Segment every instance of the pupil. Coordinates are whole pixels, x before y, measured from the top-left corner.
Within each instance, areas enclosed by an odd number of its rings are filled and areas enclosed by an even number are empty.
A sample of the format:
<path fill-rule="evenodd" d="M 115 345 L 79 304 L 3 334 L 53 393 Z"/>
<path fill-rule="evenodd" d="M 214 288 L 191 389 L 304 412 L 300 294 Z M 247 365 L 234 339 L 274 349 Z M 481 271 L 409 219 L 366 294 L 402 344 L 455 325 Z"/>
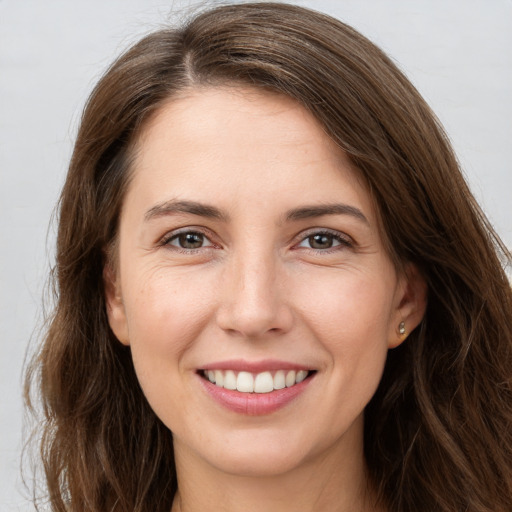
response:
<path fill-rule="evenodd" d="M 195 233 L 184 233 L 179 236 L 180 247 L 186 248 L 193 249 L 202 247 L 203 241 L 203 236 L 199 234 Z"/>
<path fill-rule="evenodd" d="M 322 234 L 318 234 L 309 237 L 310 246 L 313 248 L 318 249 L 323 249 L 332 247 L 332 237 L 329 235 Z"/>

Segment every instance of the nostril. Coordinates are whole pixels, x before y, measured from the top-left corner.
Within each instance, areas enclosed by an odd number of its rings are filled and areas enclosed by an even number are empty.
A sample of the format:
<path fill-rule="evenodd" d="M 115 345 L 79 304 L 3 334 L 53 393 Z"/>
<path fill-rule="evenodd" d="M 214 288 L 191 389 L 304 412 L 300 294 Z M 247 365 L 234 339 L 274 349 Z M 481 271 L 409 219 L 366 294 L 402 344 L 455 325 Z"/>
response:
<path fill-rule="evenodd" d="M 234 303 L 223 304 L 218 310 L 216 318 L 217 325 L 228 334 L 253 339 L 259 339 L 268 336 L 269 334 L 276 335 L 290 331 L 293 323 L 293 315 L 289 306 L 284 304 L 271 304 L 268 302 L 264 304 L 248 304 L 241 301 Z"/>

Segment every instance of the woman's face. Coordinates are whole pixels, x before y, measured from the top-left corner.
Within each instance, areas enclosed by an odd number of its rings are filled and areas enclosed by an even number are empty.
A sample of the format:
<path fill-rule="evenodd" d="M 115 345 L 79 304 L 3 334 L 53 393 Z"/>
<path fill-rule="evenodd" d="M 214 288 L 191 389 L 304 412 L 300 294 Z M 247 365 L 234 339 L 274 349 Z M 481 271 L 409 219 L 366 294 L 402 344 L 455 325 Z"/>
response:
<path fill-rule="evenodd" d="M 108 268 L 105 274 L 111 327 L 121 342 L 130 346 L 139 381 L 152 408 L 173 433 L 177 461 L 189 459 L 223 471 L 247 474 L 274 474 L 334 456 L 346 461 L 362 459 L 363 411 L 380 381 L 388 348 L 401 343 L 398 325 L 403 320 L 410 331 L 421 319 L 416 279 L 399 277 L 384 248 L 371 198 L 347 159 L 307 111 L 289 98 L 250 89 L 209 88 L 196 90 L 165 105 L 143 130 L 138 146 L 132 180 L 124 202 L 121 217 L 118 261 L 115 277 Z"/>

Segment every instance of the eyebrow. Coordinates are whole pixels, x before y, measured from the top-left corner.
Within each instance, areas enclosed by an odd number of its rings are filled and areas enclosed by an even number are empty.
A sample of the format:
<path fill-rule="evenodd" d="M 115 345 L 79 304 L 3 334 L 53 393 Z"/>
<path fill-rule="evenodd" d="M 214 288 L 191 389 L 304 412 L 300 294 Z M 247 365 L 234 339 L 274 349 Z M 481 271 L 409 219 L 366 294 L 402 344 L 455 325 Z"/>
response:
<path fill-rule="evenodd" d="M 350 205 L 339 203 L 333 203 L 335 204 L 315 205 L 301 207 L 288 211 L 285 217 L 287 221 L 297 221 L 327 215 L 349 215 L 363 222 L 368 225 L 370 225 L 369 221 L 360 209 Z"/>
<path fill-rule="evenodd" d="M 228 221 L 228 215 L 217 208 L 213 206 L 193 201 L 183 200 L 170 200 L 158 204 L 154 206 L 145 213 L 144 220 L 149 221 L 155 218 L 181 213 L 186 213 L 195 215 L 224 221 Z"/>
<path fill-rule="evenodd" d="M 220 220 L 225 222 L 229 220 L 228 214 L 213 206 L 194 201 L 184 200 L 170 200 L 158 204 L 149 209 L 144 216 L 145 221 L 149 221 L 155 218 L 182 213 L 186 213 L 213 219 Z M 353 206 L 340 203 L 320 205 L 309 205 L 289 210 L 284 217 L 287 221 L 298 221 L 328 215 L 349 215 L 369 225 L 369 222 L 361 210 Z"/>

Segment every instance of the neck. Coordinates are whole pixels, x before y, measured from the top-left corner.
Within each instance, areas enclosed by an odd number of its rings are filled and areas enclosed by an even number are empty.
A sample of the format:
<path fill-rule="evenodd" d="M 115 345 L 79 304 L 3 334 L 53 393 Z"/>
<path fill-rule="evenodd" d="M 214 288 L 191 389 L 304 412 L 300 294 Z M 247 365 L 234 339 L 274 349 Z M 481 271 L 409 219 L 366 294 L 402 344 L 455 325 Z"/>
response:
<path fill-rule="evenodd" d="M 376 503 L 375 494 L 369 486 L 362 448 L 356 452 L 352 449 L 352 454 L 348 459 L 342 454 L 331 451 L 306 462 L 295 468 L 280 474 L 256 475 L 243 475 L 228 473 L 205 463 L 196 454 L 189 452 L 187 448 L 175 443 L 175 451 L 179 490 L 174 501 L 172 512 L 197 512 L 207 510 L 213 510 L 225 512 L 261 512 L 311 512 L 321 510 L 325 512 L 384 512 Z"/>

